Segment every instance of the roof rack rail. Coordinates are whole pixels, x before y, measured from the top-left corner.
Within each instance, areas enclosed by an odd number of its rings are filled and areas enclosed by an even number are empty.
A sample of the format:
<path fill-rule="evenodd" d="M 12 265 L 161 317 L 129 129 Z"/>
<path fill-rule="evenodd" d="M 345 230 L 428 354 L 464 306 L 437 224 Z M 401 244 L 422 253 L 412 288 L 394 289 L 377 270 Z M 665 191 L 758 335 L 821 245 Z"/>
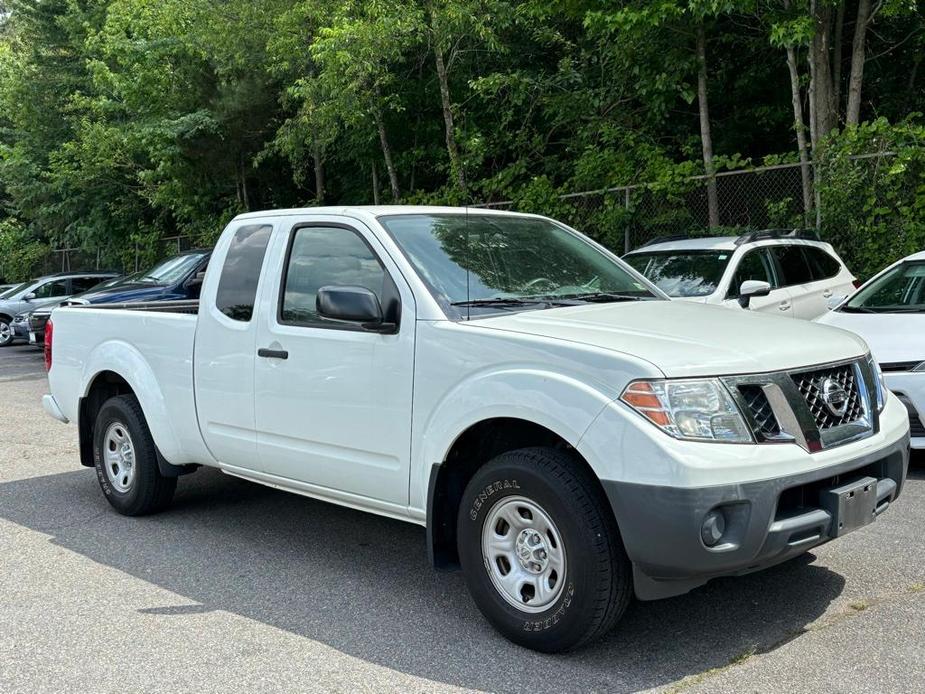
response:
<path fill-rule="evenodd" d="M 813 240 L 822 240 L 815 229 L 807 228 L 792 228 L 790 229 L 765 229 L 748 232 L 738 237 L 735 242 L 736 246 L 756 241 L 770 239 L 795 238 Z"/>
<path fill-rule="evenodd" d="M 639 248 L 641 248 L 661 243 L 682 240 L 687 240 L 693 237 L 686 235 L 671 235 L 669 236 L 663 236 L 654 238 L 642 244 Z"/>

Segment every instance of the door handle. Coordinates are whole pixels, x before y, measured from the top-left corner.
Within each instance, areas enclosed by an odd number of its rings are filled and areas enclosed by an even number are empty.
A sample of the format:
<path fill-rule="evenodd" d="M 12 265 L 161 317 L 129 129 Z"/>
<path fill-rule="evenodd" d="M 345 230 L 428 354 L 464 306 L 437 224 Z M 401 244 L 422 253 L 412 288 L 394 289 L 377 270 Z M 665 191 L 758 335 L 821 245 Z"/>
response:
<path fill-rule="evenodd" d="M 280 359 L 284 360 L 288 359 L 288 351 L 284 350 L 278 350 L 266 348 L 259 348 L 256 354 L 260 357 Z"/>
<path fill-rule="evenodd" d="M 829 289 L 826 290 L 822 292 L 824 293 L 822 294 L 824 298 L 830 298 L 833 294 L 833 290 Z"/>
<path fill-rule="evenodd" d="M 785 311 L 790 309 L 792 305 L 788 302 L 782 302 L 779 306 L 779 310 L 781 311 Z"/>

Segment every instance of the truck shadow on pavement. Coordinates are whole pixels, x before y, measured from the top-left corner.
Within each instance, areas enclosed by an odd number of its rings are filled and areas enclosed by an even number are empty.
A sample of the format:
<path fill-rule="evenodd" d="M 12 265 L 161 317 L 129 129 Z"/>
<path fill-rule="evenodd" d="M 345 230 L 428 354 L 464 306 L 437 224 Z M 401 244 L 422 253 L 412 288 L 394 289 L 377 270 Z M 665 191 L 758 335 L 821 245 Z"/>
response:
<path fill-rule="evenodd" d="M 744 653 L 770 650 L 798 635 L 844 590 L 844 577 L 812 562 L 812 554 L 746 578 L 716 580 L 689 595 L 653 603 L 634 603 L 610 637 L 573 654 L 549 657 L 511 645 L 490 628 L 469 598 L 460 573 L 436 573 L 427 562 L 424 529 L 255 485 L 207 469 L 181 479 L 174 506 L 160 515 L 133 519 L 117 515 L 102 498 L 93 470 L 81 470 L 0 484 L 0 518 L 48 535 L 55 544 L 199 603 L 138 610 L 159 620 L 222 609 L 324 643 L 348 655 L 436 682 L 493 691 L 635 690 L 659 686 L 730 663 Z"/>

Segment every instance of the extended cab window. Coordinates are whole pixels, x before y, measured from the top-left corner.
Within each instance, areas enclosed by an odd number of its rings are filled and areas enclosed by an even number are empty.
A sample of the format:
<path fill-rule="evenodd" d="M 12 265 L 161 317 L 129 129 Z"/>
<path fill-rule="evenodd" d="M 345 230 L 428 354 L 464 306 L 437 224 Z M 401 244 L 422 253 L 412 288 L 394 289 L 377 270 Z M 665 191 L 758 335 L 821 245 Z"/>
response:
<path fill-rule="evenodd" d="M 747 252 L 739 262 L 727 294 L 727 298 L 738 298 L 741 285 L 745 282 L 750 280 L 767 282 L 774 288 L 775 280 L 771 269 L 770 260 L 765 250 L 760 249 Z"/>
<path fill-rule="evenodd" d="M 253 314 L 258 282 L 272 228 L 270 225 L 247 225 L 238 229 L 232 238 L 223 266 L 216 298 L 217 309 L 232 319 L 244 322 L 250 321 Z"/>
<path fill-rule="evenodd" d="M 327 286 L 360 286 L 372 291 L 382 303 L 387 275 L 379 260 L 358 233 L 348 228 L 313 226 L 295 229 L 286 269 L 280 314 L 280 322 L 331 327 L 331 321 L 319 316 L 316 309 L 316 299 L 319 288 Z"/>
<path fill-rule="evenodd" d="M 781 285 L 785 287 L 813 282 L 813 273 L 801 246 L 797 245 L 771 246 L 771 251 L 774 255 L 780 267 L 782 275 Z"/>

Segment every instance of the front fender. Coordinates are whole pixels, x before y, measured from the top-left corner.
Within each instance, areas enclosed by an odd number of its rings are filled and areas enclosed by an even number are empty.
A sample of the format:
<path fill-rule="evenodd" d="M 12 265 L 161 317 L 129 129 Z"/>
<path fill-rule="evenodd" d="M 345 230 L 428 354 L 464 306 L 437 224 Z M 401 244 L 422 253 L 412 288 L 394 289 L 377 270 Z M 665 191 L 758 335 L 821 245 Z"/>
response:
<path fill-rule="evenodd" d="M 426 508 L 426 499 L 432 466 L 444 462 L 454 444 L 464 432 L 477 423 L 494 418 L 515 418 L 525 420 L 544 427 L 578 449 L 582 436 L 601 410 L 612 400 L 610 396 L 571 376 L 538 368 L 523 367 L 483 371 L 469 377 L 447 392 L 430 412 L 420 429 L 423 433 L 414 458 L 420 463 L 415 467 L 420 473 L 412 480 L 411 507 Z M 594 470 L 596 461 L 587 460 Z"/>
<path fill-rule="evenodd" d="M 81 397 L 86 397 L 94 381 L 99 374 L 106 371 L 116 373 L 128 383 L 140 404 L 153 439 L 159 451 L 168 461 L 177 461 L 184 458 L 175 432 L 172 427 L 166 400 L 152 368 L 145 358 L 132 344 L 119 340 L 112 340 L 101 343 L 93 350 L 83 366 L 80 389 Z"/>

